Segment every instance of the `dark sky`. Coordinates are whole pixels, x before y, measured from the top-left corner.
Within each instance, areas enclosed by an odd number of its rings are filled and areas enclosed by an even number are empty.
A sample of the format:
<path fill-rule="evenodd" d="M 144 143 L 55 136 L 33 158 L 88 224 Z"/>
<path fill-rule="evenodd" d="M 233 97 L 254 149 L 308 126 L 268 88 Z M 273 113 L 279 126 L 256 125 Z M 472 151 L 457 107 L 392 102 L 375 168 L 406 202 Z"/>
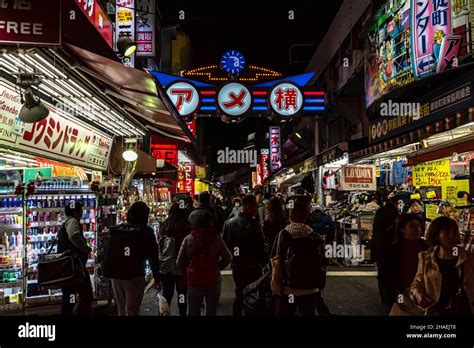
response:
<path fill-rule="evenodd" d="M 256 65 L 276 70 L 288 76 L 304 72 L 305 63 L 291 65 L 289 59 L 289 50 L 292 45 L 301 44 L 310 44 L 317 45 L 323 37 L 339 8 L 343 0 L 315 1 L 294 0 L 285 2 L 273 0 L 248 0 L 209 2 L 206 6 L 204 1 L 159 0 L 158 5 L 165 25 L 180 24 L 181 28 L 189 35 L 192 47 L 192 67 L 198 67 L 213 64 L 218 64 L 221 54 L 228 49 L 237 49 L 246 56 L 247 65 Z M 270 124 L 266 119 L 248 119 L 238 125 L 226 125 L 218 119 L 206 119 L 206 143 L 212 147 L 212 153 L 226 146 L 233 148 L 246 140 L 248 134 L 254 132 L 258 121 L 263 130 Z M 293 61 L 308 60 L 317 47 L 317 46 L 295 49 Z M 185 20 L 178 20 L 179 10 L 185 10 Z M 294 11 L 294 20 L 289 20 L 288 14 L 290 10 Z"/>

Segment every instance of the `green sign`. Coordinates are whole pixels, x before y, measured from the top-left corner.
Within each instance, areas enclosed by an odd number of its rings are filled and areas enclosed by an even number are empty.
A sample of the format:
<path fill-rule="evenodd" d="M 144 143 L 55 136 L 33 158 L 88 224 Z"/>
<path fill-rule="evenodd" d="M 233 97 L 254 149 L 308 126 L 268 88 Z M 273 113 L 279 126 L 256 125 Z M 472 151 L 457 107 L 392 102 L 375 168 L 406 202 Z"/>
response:
<path fill-rule="evenodd" d="M 52 168 L 50 167 L 46 167 L 42 168 L 32 168 L 24 169 L 24 183 L 29 185 L 30 181 L 35 181 L 38 173 L 39 172 L 41 177 L 51 177 L 52 175 Z"/>

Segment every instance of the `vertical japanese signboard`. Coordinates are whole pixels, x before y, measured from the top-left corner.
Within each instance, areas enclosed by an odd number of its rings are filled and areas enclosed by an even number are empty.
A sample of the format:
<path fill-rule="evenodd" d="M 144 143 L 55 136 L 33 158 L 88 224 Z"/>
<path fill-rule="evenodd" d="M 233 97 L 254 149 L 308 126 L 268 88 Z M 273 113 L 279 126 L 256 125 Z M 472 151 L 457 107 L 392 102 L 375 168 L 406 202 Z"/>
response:
<path fill-rule="evenodd" d="M 266 178 L 269 176 L 268 161 L 270 157 L 270 153 L 269 149 L 262 149 L 261 152 L 259 170 L 258 172 L 260 176 L 260 182 L 263 184 Z"/>
<path fill-rule="evenodd" d="M 193 198 L 195 189 L 194 187 L 195 171 L 195 165 L 190 162 L 180 162 L 178 170 L 178 192 L 188 192 Z"/>
<path fill-rule="evenodd" d="M 281 166 L 281 126 L 272 126 L 269 131 L 270 145 L 270 163 L 271 171 L 274 172 L 278 170 Z"/>
<path fill-rule="evenodd" d="M 97 0 L 76 0 L 76 3 L 82 11 L 87 17 L 90 22 L 96 29 L 101 35 L 110 47 L 113 47 L 113 31 L 112 24 L 102 9 Z"/>
<path fill-rule="evenodd" d="M 155 0 L 137 0 L 137 16 L 138 14 L 136 31 L 137 33 L 137 48 L 136 55 L 144 57 L 151 57 L 155 56 Z"/>
<path fill-rule="evenodd" d="M 0 144 L 18 150 L 53 159 L 59 159 L 64 162 L 98 170 L 106 170 L 111 149 L 113 139 L 73 117 L 53 108 L 49 108 L 50 112 L 48 117 L 38 122 L 25 124 L 24 127 L 17 127 L 18 120 L 17 116 L 22 106 L 19 96 L 14 89 L 0 81 Z"/>
<path fill-rule="evenodd" d="M 116 5 L 116 20 L 115 24 L 116 26 L 116 42 L 122 37 L 128 37 L 135 41 L 135 0 L 117 0 Z M 134 53 L 128 57 L 123 57 L 122 61 L 124 65 L 131 67 L 135 67 L 135 53 Z"/>

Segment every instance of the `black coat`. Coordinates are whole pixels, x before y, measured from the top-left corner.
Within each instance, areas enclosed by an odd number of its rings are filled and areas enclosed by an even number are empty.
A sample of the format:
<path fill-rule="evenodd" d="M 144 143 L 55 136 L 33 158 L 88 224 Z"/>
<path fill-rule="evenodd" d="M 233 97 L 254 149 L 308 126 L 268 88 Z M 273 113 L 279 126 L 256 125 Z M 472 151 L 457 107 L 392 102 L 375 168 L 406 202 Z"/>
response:
<path fill-rule="evenodd" d="M 394 225 L 396 220 L 399 215 L 398 209 L 393 204 L 387 203 L 386 205 L 378 209 L 374 217 L 372 237 L 371 256 L 371 261 L 375 262 L 379 262 L 381 258 L 388 248 L 395 242 L 396 236 Z"/>

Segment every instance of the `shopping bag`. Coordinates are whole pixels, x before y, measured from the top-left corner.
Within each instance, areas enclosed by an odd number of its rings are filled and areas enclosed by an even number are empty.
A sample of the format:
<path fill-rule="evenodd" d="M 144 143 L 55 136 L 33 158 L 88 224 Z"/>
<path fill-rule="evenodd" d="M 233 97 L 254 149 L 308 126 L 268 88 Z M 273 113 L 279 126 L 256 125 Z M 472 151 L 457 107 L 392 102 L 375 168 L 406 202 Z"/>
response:
<path fill-rule="evenodd" d="M 159 312 L 160 316 L 169 316 L 171 311 L 170 312 L 170 307 L 167 301 L 164 296 L 160 293 L 158 293 L 157 298 L 158 296 L 159 306 Z"/>

